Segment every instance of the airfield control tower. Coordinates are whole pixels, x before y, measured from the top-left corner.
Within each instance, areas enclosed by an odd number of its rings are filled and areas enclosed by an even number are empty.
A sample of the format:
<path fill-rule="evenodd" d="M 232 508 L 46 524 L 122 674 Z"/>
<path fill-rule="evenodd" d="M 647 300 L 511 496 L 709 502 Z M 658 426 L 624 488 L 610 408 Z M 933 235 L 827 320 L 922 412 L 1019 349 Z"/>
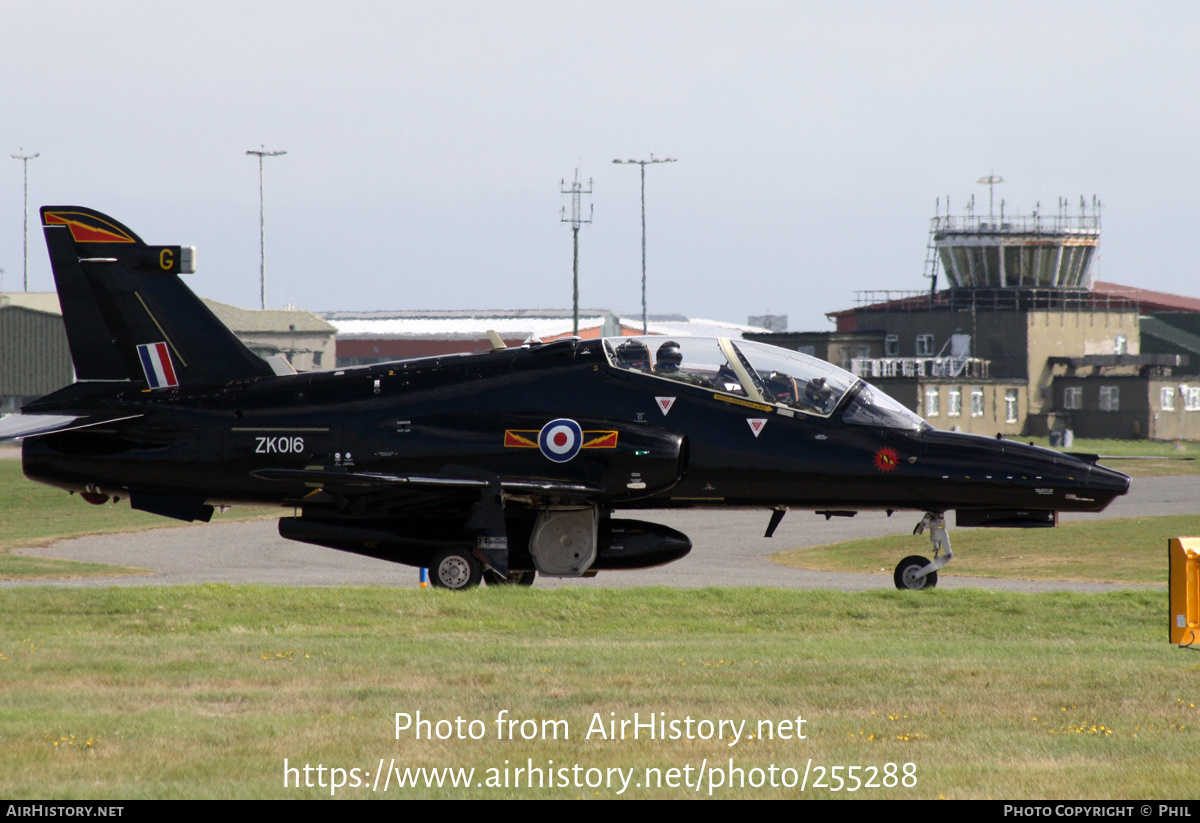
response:
<path fill-rule="evenodd" d="M 1039 204 L 1030 216 L 1005 216 L 1003 200 L 998 215 L 975 216 L 973 197 L 964 216 L 950 216 L 947 197 L 947 214 L 938 213 L 931 221 L 926 277 L 931 277 L 931 291 L 936 291 L 939 263 L 953 289 L 1025 289 L 1075 291 L 1091 289 L 1092 279 L 1089 269 L 1098 247 L 1100 232 L 1100 202 L 1094 198 L 1089 206 L 1082 197 L 1076 212 L 1066 198 L 1059 198 L 1057 212 L 1044 214 Z"/>

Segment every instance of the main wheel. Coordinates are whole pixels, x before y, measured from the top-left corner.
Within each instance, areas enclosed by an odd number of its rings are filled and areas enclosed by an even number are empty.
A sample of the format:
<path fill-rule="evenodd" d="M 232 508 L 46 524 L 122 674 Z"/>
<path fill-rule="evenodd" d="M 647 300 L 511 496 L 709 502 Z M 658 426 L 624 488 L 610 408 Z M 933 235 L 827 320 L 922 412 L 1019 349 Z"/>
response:
<path fill-rule="evenodd" d="M 483 574 L 483 581 L 490 586 L 510 585 L 521 586 L 532 586 L 536 578 L 536 570 L 510 571 L 507 578 L 503 578 L 491 569 L 484 569 Z"/>
<path fill-rule="evenodd" d="M 897 566 L 894 573 L 894 580 L 896 588 L 902 590 L 917 590 L 936 587 L 937 581 L 937 571 L 931 572 L 923 577 L 918 576 L 918 572 L 930 562 L 922 556 L 910 556 L 903 559 Z"/>
<path fill-rule="evenodd" d="M 465 590 L 479 585 L 482 577 L 482 565 L 468 550 L 459 548 L 443 549 L 435 555 L 430 567 L 430 576 L 433 586 L 455 590 Z"/>

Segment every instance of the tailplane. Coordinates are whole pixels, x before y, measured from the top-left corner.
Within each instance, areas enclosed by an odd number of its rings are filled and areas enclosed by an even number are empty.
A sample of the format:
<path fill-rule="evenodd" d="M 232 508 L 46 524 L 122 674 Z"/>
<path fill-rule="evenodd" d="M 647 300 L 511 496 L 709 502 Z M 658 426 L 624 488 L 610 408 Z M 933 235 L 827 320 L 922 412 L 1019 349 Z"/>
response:
<path fill-rule="evenodd" d="M 274 375 L 272 367 L 249 350 L 180 279 L 178 274 L 194 272 L 195 247 L 149 246 L 124 225 L 94 210 L 73 206 L 44 206 L 40 212 L 76 375 L 80 381 L 125 381 L 142 384 L 151 390 Z"/>

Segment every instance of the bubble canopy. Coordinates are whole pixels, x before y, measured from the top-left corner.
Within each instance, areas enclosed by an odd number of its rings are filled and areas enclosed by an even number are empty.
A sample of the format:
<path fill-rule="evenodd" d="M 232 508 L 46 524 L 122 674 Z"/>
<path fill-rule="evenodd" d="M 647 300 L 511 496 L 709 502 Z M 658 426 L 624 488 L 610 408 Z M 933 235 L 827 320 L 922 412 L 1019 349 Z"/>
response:
<path fill-rule="evenodd" d="M 850 373 L 823 360 L 763 343 L 725 338 L 669 338 L 664 336 L 604 338 L 604 350 L 611 364 L 617 368 L 778 407 L 820 418 L 830 418 L 840 411 L 842 421 L 847 424 L 918 430 L 929 426 L 924 420 L 882 392 Z"/>

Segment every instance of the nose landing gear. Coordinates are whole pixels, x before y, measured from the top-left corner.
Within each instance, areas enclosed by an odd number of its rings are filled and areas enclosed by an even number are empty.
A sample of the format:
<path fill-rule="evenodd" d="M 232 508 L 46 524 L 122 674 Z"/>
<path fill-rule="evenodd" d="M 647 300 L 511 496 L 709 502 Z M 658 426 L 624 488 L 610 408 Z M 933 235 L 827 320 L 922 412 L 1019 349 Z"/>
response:
<path fill-rule="evenodd" d="M 897 566 L 894 573 L 894 581 L 897 588 L 903 590 L 917 590 L 936 587 L 937 581 L 937 571 L 947 564 L 953 556 L 945 524 L 944 512 L 927 512 L 915 528 L 913 534 L 918 535 L 929 529 L 933 550 L 934 560 L 928 561 L 923 557 L 914 555 L 904 558 Z"/>

